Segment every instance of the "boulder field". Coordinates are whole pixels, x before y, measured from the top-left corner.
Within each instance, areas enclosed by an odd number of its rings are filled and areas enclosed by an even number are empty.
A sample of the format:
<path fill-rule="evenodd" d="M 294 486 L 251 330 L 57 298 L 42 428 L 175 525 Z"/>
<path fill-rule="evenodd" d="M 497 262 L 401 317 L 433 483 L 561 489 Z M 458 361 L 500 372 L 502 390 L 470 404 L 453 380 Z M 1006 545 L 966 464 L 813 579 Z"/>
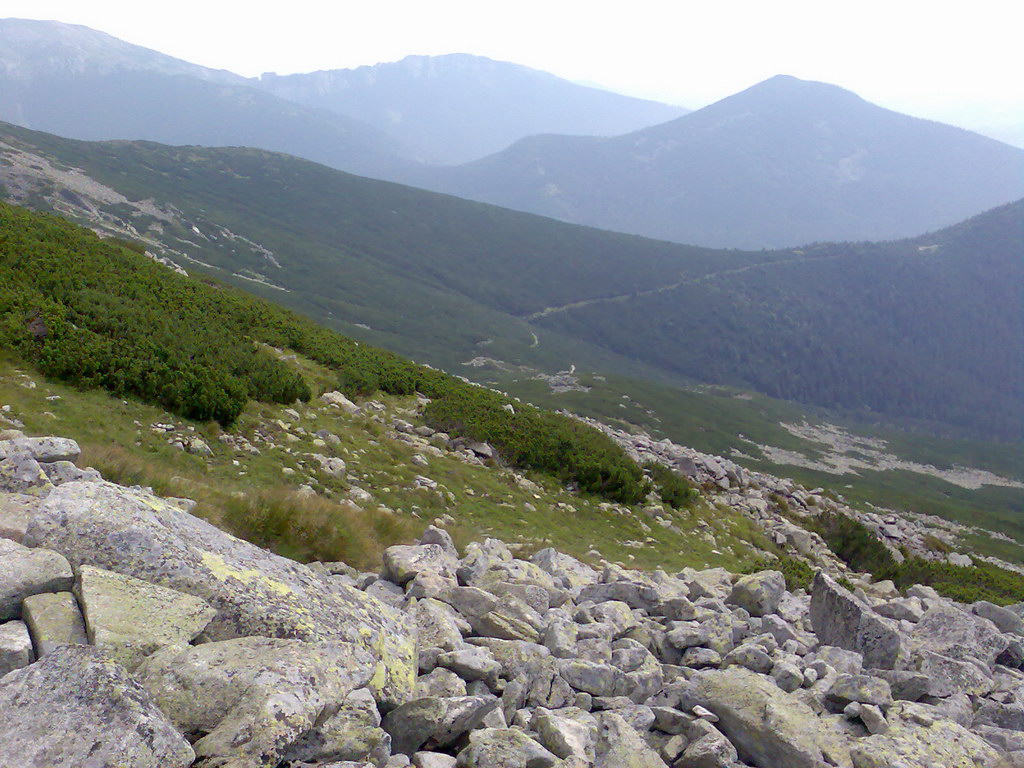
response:
<path fill-rule="evenodd" d="M 1010 768 L 1024 765 L 1024 606 L 963 605 L 920 585 L 902 595 L 861 582 L 851 591 L 822 570 L 808 591 L 790 592 L 778 571 L 736 575 L 722 569 L 640 572 L 605 563 L 600 569 L 548 548 L 522 560 L 498 539 L 471 543 L 460 553 L 445 530 L 430 526 L 416 544 L 388 548 L 381 573 L 360 573 L 341 563 L 298 564 L 231 536 L 186 512 L 185 503 L 103 481 L 94 471 L 77 468 L 78 446 L 59 437 L 0 440 L 0 766 L 7 768 L 404 768 L 828 768 Z"/>

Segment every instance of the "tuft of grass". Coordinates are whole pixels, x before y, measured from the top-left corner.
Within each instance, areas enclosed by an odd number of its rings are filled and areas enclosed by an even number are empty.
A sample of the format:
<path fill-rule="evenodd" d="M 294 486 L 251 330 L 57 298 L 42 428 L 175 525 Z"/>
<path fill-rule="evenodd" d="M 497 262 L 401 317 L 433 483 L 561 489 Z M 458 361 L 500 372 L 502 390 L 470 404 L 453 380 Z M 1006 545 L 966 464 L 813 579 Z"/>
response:
<path fill-rule="evenodd" d="M 237 536 L 282 555 L 301 562 L 320 561 L 343 561 L 357 568 L 371 568 L 379 565 L 384 550 L 389 546 L 412 539 L 417 534 L 417 526 L 393 513 L 374 509 L 363 509 L 351 503 L 341 503 L 315 495 L 301 493 L 287 487 L 278 487 L 230 497 L 218 506 L 203 504 L 195 510 L 198 514 L 220 525 Z"/>

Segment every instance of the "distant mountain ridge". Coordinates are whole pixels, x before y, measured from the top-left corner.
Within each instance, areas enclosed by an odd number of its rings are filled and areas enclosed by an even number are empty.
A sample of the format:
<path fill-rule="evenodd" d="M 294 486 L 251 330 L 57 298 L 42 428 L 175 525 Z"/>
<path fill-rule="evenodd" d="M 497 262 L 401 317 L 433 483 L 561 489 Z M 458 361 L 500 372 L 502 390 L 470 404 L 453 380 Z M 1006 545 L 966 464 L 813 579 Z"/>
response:
<path fill-rule="evenodd" d="M 619 95 L 571 83 L 553 75 L 514 64 L 463 54 L 434 57 L 416 56 L 376 66 L 285 76 L 245 77 L 192 64 L 82 26 L 46 21 L 0 18 L 0 120 L 84 140 L 133 139 L 212 146 L 249 146 L 292 154 L 350 172 L 396 180 L 421 162 L 460 163 L 496 152 L 531 134 L 556 132 L 613 135 L 685 114 L 685 109 Z"/>
<path fill-rule="evenodd" d="M 673 121 L 612 138 L 538 136 L 526 139 L 499 154 L 455 168 L 422 170 L 407 181 L 428 188 L 590 226 L 715 247 L 772 248 L 825 240 L 883 240 L 918 235 L 1024 196 L 1024 151 L 962 129 L 903 115 L 878 107 L 837 86 L 778 76 Z"/>
<path fill-rule="evenodd" d="M 467 54 L 453 54 L 438 56 L 409 56 L 399 61 L 361 67 L 282 76 L 267 73 L 258 80 L 259 87 L 291 101 L 336 112 L 370 123 L 418 152 L 418 160 L 443 165 L 467 162 L 499 151 L 527 136 L 554 133 L 558 134 L 614 136 L 670 120 L 689 112 L 685 108 L 634 98 L 564 80 L 552 74 L 515 64 Z"/>
<path fill-rule="evenodd" d="M 300 156 L 365 175 L 386 175 L 406 160 L 397 142 L 369 126 L 341 115 L 298 105 L 251 88 L 246 79 L 225 71 L 208 69 L 131 44 L 89 28 L 55 22 L 0 19 L 0 118 L 32 128 L 84 140 L 141 139 L 179 145 L 233 146 L 250 145 Z"/>
<path fill-rule="evenodd" d="M 246 78 L 224 70 L 214 70 L 126 42 L 106 33 L 83 26 L 59 22 L 9 18 L 0 20 L 0 78 L 25 81 L 38 77 L 51 77 L 59 75 L 101 75 L 127 71 L 145 71 L 173 75 L 185 75 L 215 82 L 239 85 L 246 83 Z"/>

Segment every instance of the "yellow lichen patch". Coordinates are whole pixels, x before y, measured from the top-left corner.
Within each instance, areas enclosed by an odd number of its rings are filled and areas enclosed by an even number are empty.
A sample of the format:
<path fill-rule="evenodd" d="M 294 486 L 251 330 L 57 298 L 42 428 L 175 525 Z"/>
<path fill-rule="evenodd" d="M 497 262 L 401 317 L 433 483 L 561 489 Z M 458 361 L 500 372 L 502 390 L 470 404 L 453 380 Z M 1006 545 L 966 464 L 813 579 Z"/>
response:
<path fill-rule="evenodd" d="M 204 551 L 201 555 L 202 561 L 212 574 L 222 579 L 232 578 L 247 586 L 257 586 L 284 597 L 291 597 L 296 596 L 295 590 L 288 585 L 267 577 L 264 573 L 257 569 L 242 569 L 231 566 L 220 556 L 215 553 Z"/>

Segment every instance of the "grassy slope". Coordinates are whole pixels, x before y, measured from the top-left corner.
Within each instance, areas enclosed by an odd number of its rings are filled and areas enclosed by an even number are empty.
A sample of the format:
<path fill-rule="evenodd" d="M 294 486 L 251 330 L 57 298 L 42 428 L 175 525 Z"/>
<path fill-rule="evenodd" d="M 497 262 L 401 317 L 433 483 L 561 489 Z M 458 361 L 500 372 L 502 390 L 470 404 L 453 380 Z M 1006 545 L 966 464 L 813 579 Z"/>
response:
<path fill-rule="evenodd" d="M 872 505 L 929 514 L 1007 534 L 1020 543 L 1014 544 L 985 537 L 970 537 L 967 545 L 981 552 L 1024 564 L 1024 490 L 989 486 L 976 490 L 965 489 L 937 478 L 904 471 L 870 471 L 840 475 L 767 461 L 749 441 L 797 452 L 813 459 L 821 454 L 822 445 L 803 440 L 781 427 L 779 423 L 836 423 L 856 435 L 886 439 L 888 450 L 907 460 L 932 464 L 942 470 L 957 465 L 973 467 L 1024 481 L 1024 461 L 1019 446 L 934 437 L 870 425 L 823 410 L 812 409 L 739 390 L 721 387 L 702 387 L 695 391 L 625 378 L 583 376 L 581 382 L 591 387 L 590 391 L 554 394 L 540 381 L 519 379 L 513 374 L 491 372 L 495 385 L 521 389 L 526 399 L 546 407 L 565 408 L 590 415 L 621 428 L 640 427 L 654 435 L 713 454 L 729 456 L 737 449 L 749 457 L 736 457 L 737 462 L 752 469 L 795 479 L 807 487 L 835 488 L 854 506 Z"/>
<path fill-rule="evenodd" d="M 704 508 L 671 513 L 679 532 L 656 525 L 637 510 L 621 515 L 597 499 L 570 493 L 542 475 L 531 475 L 541 492 L 522 489 L 509 469 L 470 466 L 449 457 L 430 457 L 428 469 L 410 463 L 415 449 L 387 437 L 384 425 L 370 417 L 346 416 L 315 401 L 299 407 L 300 420 L 286 415 L 282 406 L 251 403 L 230 433 L 254 438 L 259 430 L 275 434 L 275 449 L 259 442 L 260 456 L 235 451 L 215 438 L 220 428 L 180 419 L 150 405 L 113 398 L 102 391 L 82 391 L 35 376 L 8 353 L 0 353 L 0 403 L 8 405 L 30 433 L 65 435 L 79 440 L 84 448 L 83 462 L 97 466 L 109 480 L 153 486 L 158 492 L 199 500 L 199 512 L 231 531 L 299 559 L 345 560 L 363 568 L 377 565 L 384 546 L 409 540 L 434 518 L 446 512 L 456 518 L 456 531 L 463 541 L 489 534 L 533 548 L 549 545 L 594 562 L 588 551 L 595 547 L 607 559 L 638 567 L 676 569 L 686 566 L 722 565 L 739 570 L 756 560 L 741 540 L 768 546 L 749 521 L 736 514 Z M 332 451 L 314 445 L 312 431 L 327 429 L 342 438 L 335 451 L 348 465 L 348 481 L 341 482 L 315 470 L 305 453 Z M 167 437 L 150 429 L 156 423 L 174 424 L 181 435 L 190 427 L 203 435 L 215 453 L 206 460 L 168 445 Z M 294 364 L 317 391 L 334 378 L 331 372 L 301 357 Z M 362 514 L 343 503 L 350 483 L 372 491 L 375 503 Z M 388 415 L 419 422 L 412 399 L 384 397 Z M 416 475 L 431 477 L 454 495 L 453 501 L 412 485 Z M 316 486 L 325 500 L 310 505 L 293 493 L 305 482 Z M 715 532 L 718 544 L 712 545 L 700 533 L 705 529 Z M 295 474 L 282 474 L 284 466 Z M 642 542 L 639 548 L 625 542 Z"/>

